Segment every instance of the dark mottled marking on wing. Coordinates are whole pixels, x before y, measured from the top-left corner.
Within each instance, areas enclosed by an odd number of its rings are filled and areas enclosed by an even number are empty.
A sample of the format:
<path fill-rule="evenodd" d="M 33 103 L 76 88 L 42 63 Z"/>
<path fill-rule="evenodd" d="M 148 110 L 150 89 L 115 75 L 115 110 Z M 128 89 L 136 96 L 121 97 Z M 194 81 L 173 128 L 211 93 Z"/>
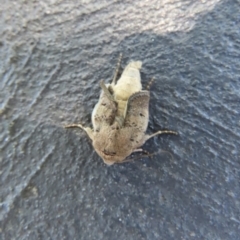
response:
<path fill-rule="evenodd" d="M 124 127 L 134 128 L 137 131 L 141 132 L 146 130 L 148 124 L 149 112 L 149 103 L 150 95 L 149 91 L 139 91 L 141 92 L 134 93 L 129 99 L 127 105 L 127 109 L 125 118 Z"/>

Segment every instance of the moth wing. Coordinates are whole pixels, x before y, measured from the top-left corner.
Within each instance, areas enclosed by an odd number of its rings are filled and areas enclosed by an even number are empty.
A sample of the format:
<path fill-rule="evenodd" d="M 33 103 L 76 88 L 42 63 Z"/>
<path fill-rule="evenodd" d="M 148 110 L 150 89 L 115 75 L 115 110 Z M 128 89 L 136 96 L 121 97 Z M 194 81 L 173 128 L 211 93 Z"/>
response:
<path fill-rule="evenodd" d="M 148 124 L 149 114 L 149 105 L 150 95 L 149 91 L 141 91 L 136 93 L 135 93 L 129 97 L 126 110 L 124 126 L 127 127 L 136 129 L 137 132 L 145 132 L 147 128 Z"/>
<path fill-rule="evenodd" d="M 94 130 L 98 130 L 104 125 L 112 125 L 112 124 L 114 121 L 117 111 L 117 102 L 114 101 L 110 99 L 108 95 L 104 92 L 106 91 L 102 91 L 98 102 L 95 106 L 93 111 L 92 114 L 92 121 Z"/>

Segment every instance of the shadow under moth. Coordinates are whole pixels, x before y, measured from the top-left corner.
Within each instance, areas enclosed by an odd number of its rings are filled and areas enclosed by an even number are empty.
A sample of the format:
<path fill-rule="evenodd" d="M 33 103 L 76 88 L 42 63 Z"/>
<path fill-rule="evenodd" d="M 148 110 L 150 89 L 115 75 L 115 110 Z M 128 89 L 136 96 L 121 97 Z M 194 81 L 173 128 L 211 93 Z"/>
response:
<path fill-rule="evenodd" d="M 142 61 L 131 61 L 125 68 L 120 78 L 117 80 L 118 75 L 121 62 L 122 55 L 120 55 L 112 83 L 105 85 L 101 80 L 100 85 L 102 89 L 99 99 L 93 110 L 91 117 L 93 128 L 85 127 L 80 124 L 71 124 L 64 127 L 69 128 L 77 127 L 84 130 L 92 141 L 92 145 L 98 154 L 108 166 L 117 163 L 125 162 L 127 157 L 132 153 L 138 151 L 143 151 L 140 147 L 148 140 L 153 137 L 160 134 L 177 134 L 176 132 L 168 130 L 158 131 L 156 133 L 149 135 L 145 133 L 148 125 L 149 115 L 149 105 L 150 93 L 146 90 L 142 90 L 140 71 L 142 65 Z"/>

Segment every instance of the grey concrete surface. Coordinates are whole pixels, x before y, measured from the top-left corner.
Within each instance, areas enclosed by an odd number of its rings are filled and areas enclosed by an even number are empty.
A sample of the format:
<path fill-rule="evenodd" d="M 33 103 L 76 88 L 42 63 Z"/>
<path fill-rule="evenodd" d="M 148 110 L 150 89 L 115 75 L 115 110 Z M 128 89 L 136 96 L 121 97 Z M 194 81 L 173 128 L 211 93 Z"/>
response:
<path fill-rule="evenodd" d="M 240 239 L 240 74 L 240 2 L 236 0 L 182 1 L 173 0 L 157 1 L 50 1 L 2 1 L 0 19 L 0 109 L 1 129 L 0 156 L 0 239 L 6 240 L 13 239 L 129 239 L 210 239 Z M 90 120 L 91 112 L 99 96 L 99 80 L 111 81 L 119 52 L 123 53 L 123 67 L 130 59 L 143 60 L 142 78 L 144 87 L 152 76 L 156 79 L 151 90 L 149 133 L 161 129 L 171 129 L 179 132 L 179 136 L 158 136 L 146 143 L 144 149 L 155 154 L 152 158 L 143 157 L 128 163 L 107 167 L 94 151 L 85 133 L 80 130 L 67 130 L 62 127 L 66 123 L 80 122 L 87 126 L 91 126 Z"/>

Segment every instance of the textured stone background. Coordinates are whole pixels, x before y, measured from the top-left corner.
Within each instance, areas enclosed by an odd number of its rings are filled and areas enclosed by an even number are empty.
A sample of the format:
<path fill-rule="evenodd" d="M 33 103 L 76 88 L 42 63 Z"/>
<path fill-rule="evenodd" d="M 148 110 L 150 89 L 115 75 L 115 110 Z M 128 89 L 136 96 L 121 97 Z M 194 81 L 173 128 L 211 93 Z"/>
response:
<path fill-rule="evenodd" d="M 0 161 L 0 239 L 105 239 L 210 239 L 240 239 L 240 82 L 240 2 L 236 0 L 222 1 L 217 0 L 187 1 L 168 0 L 118 1 L 18 1 L 1 2 L 0 27 L 0 87 L 1 150 Z M 151 92 L 149 132 L 164 129 L 178 130 L 180 136 L 158 136 L 146 143 L 144 148 L 150 152 L 159 152 L 151 158 L 145 157 L 129 163 L 107 167 L 93 150 L 89 138 L 80 130 L 65 130 L 62 126 L 67 123 L 78 122 L 90 126 L 90 115 L 99 95 L 99 79 L 110 81 L 120 52 L 124 55 L 123 66 L 131 59 L 143 60 L 142 78 L 144 87 L 153 75 L 156 79 Z"/>

